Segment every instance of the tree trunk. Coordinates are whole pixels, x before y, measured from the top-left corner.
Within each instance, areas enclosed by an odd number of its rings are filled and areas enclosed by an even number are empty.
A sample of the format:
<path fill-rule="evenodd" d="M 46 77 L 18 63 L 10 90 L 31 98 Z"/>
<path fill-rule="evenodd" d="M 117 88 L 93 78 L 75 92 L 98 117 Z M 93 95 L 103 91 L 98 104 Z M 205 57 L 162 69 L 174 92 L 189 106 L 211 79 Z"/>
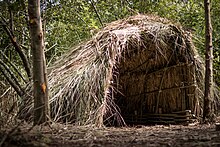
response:
<path fill-rule="evenodd" d="M 47 86 L 47 82 L 45 74 L 46 72 L 46 68 L 44 67 L 45 63 L 44 58 L 44 46 L 43 35 L 41 18 L 40 13 L 40 0 L 28 0 L 28 9 L 30 26 L 31 46 L 32 50 L 33 68 L 34 98 L 34 125 L 38 125 L 47 121 L 48 113 L 48 101 L 47 90 L 48 92 Z"/>
<path fill-rule="evenodd" d="M 205 33 L 205 45 L 206 51 L 205 56 L 206 60 L 205 65 L 206 63 L 205 78 L 205 87 L 204 102 L 203 119 L 205 121 L 211 121 L 213 114 L 213 110 L 212 106 L 214 97 L 213 90 L 213 54 L 212 37 L 212 28 L 211 24 L 210 7 L 210 0 L 204 0 L 205 16 L 205 28 L 206 26 Z"/>

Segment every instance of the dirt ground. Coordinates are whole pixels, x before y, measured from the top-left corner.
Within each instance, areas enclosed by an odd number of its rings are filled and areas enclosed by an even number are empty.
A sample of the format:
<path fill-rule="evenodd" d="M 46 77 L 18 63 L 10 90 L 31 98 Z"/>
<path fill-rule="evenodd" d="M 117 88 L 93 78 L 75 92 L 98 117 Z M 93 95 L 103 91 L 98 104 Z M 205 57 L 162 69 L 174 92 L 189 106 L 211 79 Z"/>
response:
<path fill-rule="evenodd" d="M 0 135 L 0 146 L 9 147 L 27 147 L 31 146 L 54 147 L 100 147 L 104 146 L 107 147 L 136 147 L 147 146 L 151 147 L 162 146 L 168 146 L 172 147 L 177 146 L 185 147 L 192 146 L 213 146 L 220 147 L 220 131 L 216 131 L 216 125 L 210 125 L 190 124 L 186 126 L 180 125 L 162 125 L 146 126 L 124 127 L 120 128 L 110 127 L 99 128 L 92 126 L 83 126 L 79 127 L 71 125 L 53 124 L 49 126 L 38 126 L 33 128 L 28 124 L 23 124 L 18 126 L 19 127 L 14 126 L 14 129 L 5 128 L 1 128 Z"/>

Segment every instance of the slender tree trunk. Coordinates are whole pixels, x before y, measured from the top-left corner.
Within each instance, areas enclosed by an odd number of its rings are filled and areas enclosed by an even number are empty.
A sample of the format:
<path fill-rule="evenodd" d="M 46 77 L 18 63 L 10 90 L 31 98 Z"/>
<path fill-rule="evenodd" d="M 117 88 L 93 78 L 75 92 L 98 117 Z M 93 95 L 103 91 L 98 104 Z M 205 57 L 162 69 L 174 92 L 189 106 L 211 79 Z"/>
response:
<path fill-rule="evenodd" d="M 205 27 L 206 25 L 205 34 L 205 45 L 206 51 L 205 56 L 206 60 L 205 65 L 206 63 L 205 80 L 205 87 L 204 102 L 203 119 L 205 121 L 211 121 L 213 114 L 213 110 L 212 106 L 214 97 L 213 90 L 213 54 L 212 37 L 212 28 L 211 24 L 210 7 L 210 0 L 204 0 L 205 16 Z"/>
<path fill-rule="evenodd" d="M 45 9 L 42 13 L 43 23 L 42 27 L 43 29 L 43 35 L 44 33 L 43 38 L 44 41 L 46 37 L 46 19 L 45 15 L 46 17 L 47 4 L 46 6 L 47 1 L 45 0 L 43 0 L 44 8 Z M 48 86 L 48 82 L 47 71 L 46 58 L 44 53 L 43 56 L 43 61 L 44 65 L 43 63 L 44 77 L 46 85 L 46 96 L 47 98 L 49 93 Z M 46 105 L 47 103 L 48 113 L 48 117 L 50 117 L 50 112 L 49 114 L 50 110 L 49 103 L 49 99 L 48 97 L 45 101 Z M 44 48 L 42 49 L 45 49 L 45 45 Z"/>
<path fill-rule="evenodd" d="M 47 120 L 48 113 L 48 109 L 47 82 L 45 74 L 46 72 L 45 64 L 44 59 L 44 47 L 43 34 L 41 18 L 40 13 L 40 0 L 28 0 L 28 9 L 30 26 L 31 46 L 32 50 L 33 68 L 33 72 L 34 92 L 34 125 L 37 125 L 43 123 Z"/>

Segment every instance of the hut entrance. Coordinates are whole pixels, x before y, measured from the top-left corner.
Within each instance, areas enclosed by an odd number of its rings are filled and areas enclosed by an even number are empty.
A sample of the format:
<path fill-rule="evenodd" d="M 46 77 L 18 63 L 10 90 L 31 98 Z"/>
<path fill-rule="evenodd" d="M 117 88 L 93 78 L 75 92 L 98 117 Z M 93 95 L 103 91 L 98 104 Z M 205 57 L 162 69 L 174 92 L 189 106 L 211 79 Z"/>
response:
<path fill-rule="evenodd" d="M 162 122 L 169 123 L 173 123 L 186 121 L 189 117 L 189 113 L 194 110 L 196 101 L 195 65 L 191 62 L 190 62 L 185 58 L 181 58 L 172 47 L 160 51 L 156 50 L 142 49 L 142 51 L 138 53 L 134 53 L 131 58 L 128 54 L 121 63 L 120 61 L 119 70 L 119 77 L 118 75 L 119 89 L 120 93 L 116 93 L 116 104 L 119 106 L 121 114 L 127 124 L 137 124 L 158 123 Z"/>

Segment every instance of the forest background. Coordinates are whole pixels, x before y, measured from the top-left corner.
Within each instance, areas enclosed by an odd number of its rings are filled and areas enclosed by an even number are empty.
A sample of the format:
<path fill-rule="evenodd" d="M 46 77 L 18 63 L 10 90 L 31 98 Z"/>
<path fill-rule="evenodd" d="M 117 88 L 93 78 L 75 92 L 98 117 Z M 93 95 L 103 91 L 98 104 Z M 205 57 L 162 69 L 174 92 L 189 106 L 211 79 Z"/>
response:
<path fill-rule="evenodd" d="M 57 59 L 75 45 L 79 44 L 95 35 L 98 31 L 100 29 L 108 23 L 120 19 L 133 15 L 139 14 L 154 14 L 169 19 L 177 24 L 182 25 L 185 29 L 190 31 L 193 35 L 193 40 L 200 54 L 204 59 L 205 45 L 205 22 L 203 0 L 41 0 L 41 9 L 43 28 L 45 35 L 45 51 L 47 62 L 47 66 L 49 66 Z M 0 0 L 0 64 L 0 88 L 0 96 L 4 94 L 5 90 L 10 87 L 9 81 L 12 79 L 20 92 L 22 94 L 24 87 L 31 77 L 30 71 L 32 63 L 28 19 L 27 0 Z M 214 73 L 214 79 L 218 86 L 220 86 L 220 8 L 219 10 L 220 4 L 217 0 L 212 0 L 211 13 L 213 32 Z"/>

